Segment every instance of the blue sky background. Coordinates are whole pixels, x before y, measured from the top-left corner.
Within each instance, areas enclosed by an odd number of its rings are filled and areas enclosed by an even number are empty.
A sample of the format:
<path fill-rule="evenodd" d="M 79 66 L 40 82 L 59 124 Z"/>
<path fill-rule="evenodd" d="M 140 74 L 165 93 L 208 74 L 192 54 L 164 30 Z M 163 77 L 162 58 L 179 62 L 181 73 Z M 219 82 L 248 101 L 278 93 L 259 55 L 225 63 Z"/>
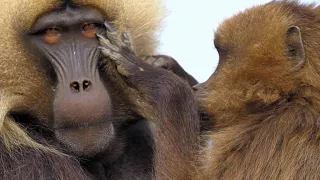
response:
<path fill-rule="evenodd" d="M 183 67 L 187 71 L 192 75 L 200 82 L 207 80 L 209 76 L 213 73 L 217 65 L 218 55 L 213 44 L 213 34 L 219 24 L 223 22 L 223 20 L 230 17 L 238 12 L 256 5 L 263 4 L 268 2 L 271 0 L 243 0 L 235 1 L 219 0 L 221 1 L 213 0 L 163 0 L 168 10 L 168 15 L 164 23 L 164 30 L 161 36 L 160 41 L 161 44 L 159 50 L 160 53 L 169 55 L 175 58 Z M 320 0 L 300 0 L 300 2 L 307 3 L 315 2 L 319 4 Z"/>

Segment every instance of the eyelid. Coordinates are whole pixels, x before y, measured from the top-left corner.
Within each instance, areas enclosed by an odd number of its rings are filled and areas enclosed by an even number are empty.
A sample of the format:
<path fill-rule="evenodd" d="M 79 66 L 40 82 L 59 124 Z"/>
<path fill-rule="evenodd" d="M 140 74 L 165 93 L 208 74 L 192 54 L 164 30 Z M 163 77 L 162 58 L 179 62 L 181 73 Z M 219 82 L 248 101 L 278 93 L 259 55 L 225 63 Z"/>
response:
<path fill-rule="evenodd" d="M 222 49 L 221 46 L 216 44 L 217 43 L 214 44 L 217 51 L 219 52 L 223 51 L 223 47 Z"/>
<path fill-rule="evenodd" d="M 226 53 L 228 51 L 225 45 L 221 45 L 221 43 L 215 40 L 214 43 L 214 45 L 216 49 L 219 53 Z"/>
<path fill-rule="evenodd" d="M 89 25 L 94 25 L 94 26 L 93 30 L 95 28 L 100 29 L 104 27 L 102 23 L 98 22 L 85 22 L 87 23 L 83 23 L 82 26 L 82 31 L 86 31 L 85 30 L 84 28 Z"/>
<path fill-rule="evenodd" d="M 44 30 L 45 35 L 46 34 L 49 35 L 51 34 L 47 32 L 49 31 L 56 31 L 58 35 L 59 32 L 59 35 L 61 31 L 57 28 L 55 27 L 51 27 Z"/>
<path fill-rule="evenodd" d="M 86 37 L 91 39 L 92 38 L 96 38 L 96 34 L 100 32 L 102 29 L 103 25 L 99 23 L 93 22 L 94 23 L 89 23 L 87 22 L 82 25 L 82 32 L 80 33 Z"/>
<path fill-rule="evenodd" d="M 52 25 L 53 26 L 48 26 L 44 28 L 40 29 L 36 29 L 29 33 L 32 35 L 46 35 L 46 31 L 48 31 L 50 29 L 55 29 L 59 32 L 61 33 L 62 32 L 62 28 L 58 26 Z"/>

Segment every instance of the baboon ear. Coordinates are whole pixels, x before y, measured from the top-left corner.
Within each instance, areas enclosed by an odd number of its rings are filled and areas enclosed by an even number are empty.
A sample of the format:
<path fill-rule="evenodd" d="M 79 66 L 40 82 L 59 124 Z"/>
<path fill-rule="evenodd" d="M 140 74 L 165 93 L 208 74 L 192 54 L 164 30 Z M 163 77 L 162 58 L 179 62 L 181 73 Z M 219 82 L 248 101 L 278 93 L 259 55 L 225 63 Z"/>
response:
<path fill-rule="evenodd" d="M 297 68 L 301 68 L 304 65 L 305 61 L 305 53 L 303 44 L 301 34 L 300 28 L 297 26 L 292 26 L 290 27 L 289 27 L 286 34 L 286 38 L 287 54 L 290 60 L 291 58 L 293 62 L 294 62 Z"/>

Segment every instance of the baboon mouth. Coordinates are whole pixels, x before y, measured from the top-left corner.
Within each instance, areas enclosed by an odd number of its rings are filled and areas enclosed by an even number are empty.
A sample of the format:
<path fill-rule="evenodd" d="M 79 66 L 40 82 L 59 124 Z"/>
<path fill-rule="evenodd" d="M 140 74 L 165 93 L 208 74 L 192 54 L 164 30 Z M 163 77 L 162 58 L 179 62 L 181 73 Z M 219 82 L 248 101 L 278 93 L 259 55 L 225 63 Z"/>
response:
<path fill-rule="evenodd" d="M 112 123 L 112 120 L 106 120 L 102 121 L 91 122 L 79 123 L 66 123 L 59 125 L 55 126 L 54 129 L 57 130 L 66 130 L 79 129 L 83 129 L 91 127 L 100 126 L 106 124 Z"/>
<path fill-rule="evenodd" d="M 81 122 L 70 124 L 66 124 L 66 122 L 55 128 L 54 131 L 55 138 L 57 139 L 61 146 L 65 148 L 65 150 L 81 156 L 89 156 L 94 155 L 101 152 L 105 150 L 105 149 L 113 139 L 114 135 L 114 129 L 113 124 L 111 120 L 106 120 L 102 121 L 89 122 L 85 122 L 79 123 Z"/>

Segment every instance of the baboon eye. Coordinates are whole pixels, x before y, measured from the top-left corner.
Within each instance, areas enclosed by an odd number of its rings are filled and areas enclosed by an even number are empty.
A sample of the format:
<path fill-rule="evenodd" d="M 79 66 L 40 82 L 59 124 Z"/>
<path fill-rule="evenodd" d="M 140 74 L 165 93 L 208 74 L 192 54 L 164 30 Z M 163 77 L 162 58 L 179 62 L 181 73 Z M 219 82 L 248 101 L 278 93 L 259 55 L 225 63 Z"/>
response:
<path fill-rule="evenodd" d="M 83 26 L 83 31 L 88 31 L 95 30 L 97 27 L 98 26 L 94 23 L 85 23 Z"/>
<path fill-rule="evenodd" d="M 58 29 L 54 27 L 51 27 L 45 30 L 45 34 L 48 35 L 54 36 L 60 34 L 60 33 Z"/>
<path fill-rule="evenodd" d="M 95 38 L 97 33 L 101 30 L 102 27 L 103 26 L 98 23 L 84 23 L 84 25 L 82 27 L 82 34 L 87 37 L 90 38 Z"/>
<path fill-rule="evenodd" d="M 216 43 L 216 38 L 214 41 L 214 45 L 217 51 L 219 52 L 221 49 L 217 42 Z"/>
<path fill-rule="evenodd" d="M 220 55 L 226 51 L 219 46 L 215 45 L 215 47 L 217 51 L 219 54 Z"/>
<path fill-rule="evenodd" d="M 215 46 L 216 49 L 219 53 L 221 50 L 221 48 L 217 46 Z"/>
<path fill-rule="evenodd" d="M 219 53 L 223 51 L 225 51 L 222 47 L 220 43 L 218 43 L 215 39 L 214 44 L 214 45 L 216 49 L 218 52 Z"/>
<path fill-rule="evenodd" d="M 52 27 L 48 28 L 44 30 L 45 36 L 45 41 L 50 44 L 53 44 L 58 43 L 61 38 L 61 34 L 59 30 L 55 27 Z"/>
<path fill-rule="evenodd" d="M 219 62 L 220 62 L 224 61 L 227 56 L 227 50 L 223 48 L 219 45 L 215 43 L 216 44 L 214 44 L 217 51 L 219 55 Z"/>

